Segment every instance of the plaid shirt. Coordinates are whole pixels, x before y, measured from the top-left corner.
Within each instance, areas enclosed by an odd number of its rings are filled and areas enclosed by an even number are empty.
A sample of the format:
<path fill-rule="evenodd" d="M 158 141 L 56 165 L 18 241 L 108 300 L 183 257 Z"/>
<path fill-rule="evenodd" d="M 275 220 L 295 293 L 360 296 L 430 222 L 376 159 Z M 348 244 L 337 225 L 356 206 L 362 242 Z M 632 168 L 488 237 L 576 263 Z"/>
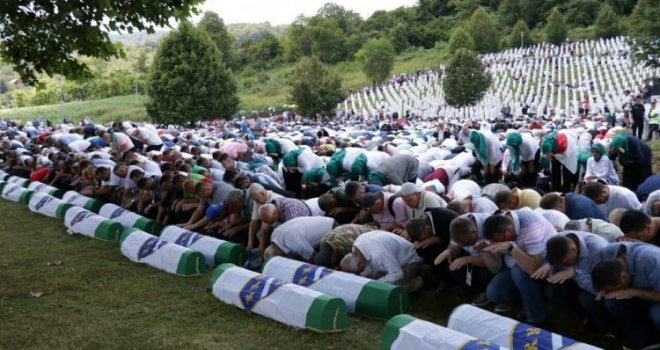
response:
<path fill-rule="evenodd" d="M 276 206 L 280 214 L 280 221 L 283 223 L 297 217 L 312 216 L 311 210 L 304 201 L 298 199 L 290 198 L 278 198 L 270 202 Z"/>

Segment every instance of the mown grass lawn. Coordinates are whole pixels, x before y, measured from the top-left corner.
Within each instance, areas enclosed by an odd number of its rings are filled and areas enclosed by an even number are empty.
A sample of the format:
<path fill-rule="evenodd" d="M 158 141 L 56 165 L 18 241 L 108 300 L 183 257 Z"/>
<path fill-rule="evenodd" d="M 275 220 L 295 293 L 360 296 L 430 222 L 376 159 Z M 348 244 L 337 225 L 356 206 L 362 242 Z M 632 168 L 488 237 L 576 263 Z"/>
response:
<path fill-rule="evenodd" d="M 213 297 L 209 290 L 210 272 L 195 278 L 177 277 L 146 266 L 132 263 L 120 254 L 117 242 L 104 242 L 67 234 L 62 222 L 31 213 L 25 206 L 0 199 L 0 349 L 276 349 L 378 349 L 385 320 L 349 316 L 349 330 L 334 334 L 320 334 L 307 331 L 300 331 L 223 303 Z M 411 295 L 412 315 L 440 324 L 445 324 L 452 308 L 470 299 L 459 299 L 449 292 L 438 292 L 429 289 Z M 600 340 L 596 334 L 570 334 L 556 310 L 550 310 L 552 329 L 597 344 Z"/>

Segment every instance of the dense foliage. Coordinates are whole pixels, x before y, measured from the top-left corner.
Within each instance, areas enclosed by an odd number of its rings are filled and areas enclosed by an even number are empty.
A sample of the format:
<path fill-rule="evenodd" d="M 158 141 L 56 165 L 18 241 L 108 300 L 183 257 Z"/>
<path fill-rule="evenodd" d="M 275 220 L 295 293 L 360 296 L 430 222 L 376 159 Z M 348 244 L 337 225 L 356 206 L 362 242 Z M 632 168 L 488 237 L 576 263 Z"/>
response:
<path fill-rule="evenodd" d="M 345 97 L 341 88 L 341 82 L 338 76 L 330 71 L 317 57 L 313 56 L 301 59 L 295 68 L 289 79 L 290 95 L 290 99 L 298 105 L 298 109 L 303 115 L 312 116 L 319 114 L 329 113 L 334 110 L 339 102 Z"/>
<path fill-rule="evenodd" d="M 446 67 L 446 75 L 443 84 L 446 102 L 451 106 L 458 107 L 464 107 L 473 105 L 481 100 L 490 86 L 492 78 L 475 52 L 467 49 L 462 48 L 457 50 L 451 58 Z"/>
<path fill-rule="evenodd" d="M 359 60 L 358 52 L 366 43 L 377 39 L 390 42 L 394 54 L 409 53 L 414 50 L 437 48 L 447 57 L 462 48 L 474 50 L 480 53 L 515 47 L 525 46 L 544 41 L 559 43 L 565 40 L 590 39 L 630 34 L 635 40 L 638 57 L 647 64 L 659 65 L 660 42 L 657 0 L 419 0 L 415 6 L 398 8 L 390 11 L 376 11 L 367 19 L 354 12 L 332 3 L 325 4 L 314 16 L 300 16 L 286 28 L 265 23 L 225 25 L 217 14 L 206 13 L 199 24 L 213 39 L 225 65 L 242 78 L 238 86 L 250 89 L 272 78 L 267 69 L 287 70 L 303 58 L 316 56 L 322 63 L 341 66 Z M 145 36 L 138 32 L 139 39 L 106 46 L 109 30 L 149 30 L 166 16 L 187 16 L 198 0 L 176 0 L 161 8 L 151 8 L 155 2 L 145 1 L 145 8 L 130 14 L 121 14 L 118 10 L 125 1 L 114 1 L 104 7 L 105 2 L 87 0 L 83 5 L 115 21 L 84 30 L 77 28 L 93 22 L 81 22 L 74 26 L 90 37 L 84 41 L 71 40 L 72 28 L 54 28 L 55 40 L 65 42 L 56 55 L 50 55 L 54 44 L 41 35 L 59 19 L 58 15 L 47 16 L 44 22 L 27 23 L 15 10 L 19 1 L 11 0 L 0 3 L 0 39 L 4 38 L 19 26 L 28 30 L 20 42 L 6 41 L 0 44 L 0 55 L 10 65 L 0 66 L 0 108 L 50 104 L 62 101 L 85 100 L 145 92 L 145 78 L 161 36 Z M 20 82 L 9 82 L 19 77 L 14 69 L 28 78 L 24 83 L 35 86 L 26 69 L 32 72 L 43 83 L 42 89 L 22 88 Z M 47 9 L 46 3 L 65 2 L 61 0 L 34 0 L 34 11 Z M 33 57 L 35 66 L 15 66 L 19 57 Z M 364 69 L 368 81 L 380 81 L 388 78 L 389 73 L 376 77 Z M 78 80 L 53 78 L 45 75 L 65 74 Z M 126 56 L 107 61 L 108 58 L 120 56 L 122 52 Z M 135 17 L 144 19 L 138 24 L 134 23 Z M 84 45 L 89 50 L 82 50 L 77 46 Z"/>
<path fill-rule="evenodd" d="M 184 21 L 176 31 L 172 32 L 162 40 L 153 62 L 149 75 L 148 84 L 148 89 L 150 100 L 147 105 L 148 114 L 156 123 L 181 124 L 202 120 L 208 120 L 218 118 L 230 119 L 238 107 L 239 102 L 236 92 L 236 86 L 230 72 L 222 61 L 222 55 L 213 40 L 206 32 Z"/>

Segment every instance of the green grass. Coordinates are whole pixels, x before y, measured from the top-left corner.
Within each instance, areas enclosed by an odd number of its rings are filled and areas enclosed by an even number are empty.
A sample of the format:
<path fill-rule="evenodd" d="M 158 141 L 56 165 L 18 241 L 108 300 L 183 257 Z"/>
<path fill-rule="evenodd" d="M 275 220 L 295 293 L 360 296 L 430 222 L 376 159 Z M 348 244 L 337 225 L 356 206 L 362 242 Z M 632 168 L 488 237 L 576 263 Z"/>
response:
<path fill-rule="evenodd" d="M 142 121 L 148 119 L 144 105 L 147 101 L 147 97 L 140 95 L 129 95 L 89 101 L 79 101 L 53 105 L 48 105 L 0 110 L 0 118 L 11 118 L 23 121 L 32 120 L 42 117 L 48 117 L 53 121 L 60 122 L 63 117 L 68 117 L 77 122 L 86 116 L 91 116 L 94 122 L 104 123 L 123 120 Z"/>
<path fill-rule="evenodd" d="M 200 277 L 186 278 L 174 276 L 147 266 L 133 263 L 121 255 L 117 242 L 103 242 L 80 236 L 67 236 L 62 222 L 31 213 L 26 206 L 0 200 L 0 305 L 0 349 L 280 349 L 378 349 L 385 320 L 349 316 L 349 330 L 334 334 L 319 334 L 308 331 L 298 331 L 255 314 L 250 314 L 215 299 L 209 291 L 210 271 Z M 412 315 L 440 324 L 445 324 L 452 308 L 470 299 L 459 299 L 449 292 L 436 292 L 430 288 L 411 295 Z M 569 333 L 555 310 L 550 310 L 553 329 L 577 338 L 586 338 Z M 602 346 L 596 334 L 586 336 L 587 340 Z M 32 297 L 30 293 L 44 293 L 40 298 Z"/>

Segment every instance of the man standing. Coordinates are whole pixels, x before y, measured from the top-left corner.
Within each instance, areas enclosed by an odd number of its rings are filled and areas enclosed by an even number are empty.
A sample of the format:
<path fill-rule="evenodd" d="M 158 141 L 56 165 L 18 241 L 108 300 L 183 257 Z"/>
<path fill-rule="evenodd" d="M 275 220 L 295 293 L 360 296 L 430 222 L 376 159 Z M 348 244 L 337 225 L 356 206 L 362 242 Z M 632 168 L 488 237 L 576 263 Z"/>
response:
<path fill-rule="evenodd" d="M 641 96 L 636 96 L 634 104 L 632 105 L 630 113 L 632 118 L 632 134 L 641 140 L 644 127 L 645 108 Z"/>

